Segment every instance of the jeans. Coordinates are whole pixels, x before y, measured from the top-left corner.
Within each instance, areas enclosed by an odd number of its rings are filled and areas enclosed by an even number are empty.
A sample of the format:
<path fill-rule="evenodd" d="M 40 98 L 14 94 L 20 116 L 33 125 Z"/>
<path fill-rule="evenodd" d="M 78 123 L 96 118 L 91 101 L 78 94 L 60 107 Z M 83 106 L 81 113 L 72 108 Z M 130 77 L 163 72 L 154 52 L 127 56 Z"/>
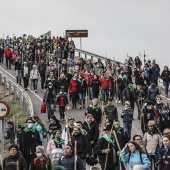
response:
<path fill-rule="evenodd" d="M 86 167 L 86 159 L 82 158 L 80 158 L 84 167 Z"/>
<path fill-rule="evenodd" d="M 3 63 L 3 55 L 0 55 L 0 63 Z"/>
<path fill-rule="evenodd" d="M 165 95 L 168 95 L 169 83 L 170 82 L 165 82 L 164 80 L 163 84 L 165 88 Z"/>
<path fill-rule="evenodd" d="M 11 68 L 11 57 L 6 57 L 6 64 L 7 68 Z"/>
<path fill-rule="evenodd" d="M 64 116 L 65 110 L 65 106 L 59 106 L 60 119 L 64 119 L 65 115 Z"/>
<path fill-rule="evenodd" d="M 124 130 L 128 133 L 129 139 L 131 139 L 131 135 L 132 123 L 128 122 L 123 122 L 123 126 Z"/>
<path fill-rule="evenodd" d="M 27 88 L 28 87 L 29 79 L 28 77 L 23 77 L 24 87 L 25 88 Z"/>
<path fill-rule="evenodd" d="M 151 163 L 151 169 L 152 170 L 152 169 L 157 170 L 157 167 L 156 169 L 155 164 L 157 161 L 155 157 L 155 155 L 148 155 L 148 158 Z M 154 162 L 154 168 L 152 168 L 153 164 Z"/>
<path fill-rule="evenodd" d="M 114 88 L 110 89 L 109 90 L 109 97 L 113 99 L 114 97 Z"/>
<path fill-rule="evenodd" d="M 16 73 L 16 78 L 17 84 L 18 82 L 21 83 L 21 70 L 17 70 L 15 71 Z"/>
<path fill-rule="evenodd" d="M 33 79 L 33 86 L 34 90 L 37 90 L 38 80 L 39 79 Z"/>
<path fill-rule="evenodd" d="M 90 100 L 92 100 L 94 98 L 93 93 L 92 87 L 89 87 L 89 92 Z"/>
<path fill-rule="evenodd" d="M 102 91 L 102 98 L 105 103 L 108 97 L 109 91 L 109 89 L 102 89 L 101 93 Z"/>
<path fill-rule="evenodd" d="M 118 91 L 120 98 L 120 99 L 123 105 L 124 101 L 124 93 L 125 89 L 122 89 L 118 87 Z"/>
<path fill-rule="evenodd" d="M 78 93 L 79 97 L 79 104 L 82 105 L 82 100 L 84 105 L 85 103 L 84 104 L 85 100 L 85 93 Z"/>
<path fill-rule="evenodd" d="M 48 115 L 48 121 L 53 114 L 54 116 L 54 110 L 55 106 L 54 108 L 54 103 L 46 102 L 47 111 Z"/>

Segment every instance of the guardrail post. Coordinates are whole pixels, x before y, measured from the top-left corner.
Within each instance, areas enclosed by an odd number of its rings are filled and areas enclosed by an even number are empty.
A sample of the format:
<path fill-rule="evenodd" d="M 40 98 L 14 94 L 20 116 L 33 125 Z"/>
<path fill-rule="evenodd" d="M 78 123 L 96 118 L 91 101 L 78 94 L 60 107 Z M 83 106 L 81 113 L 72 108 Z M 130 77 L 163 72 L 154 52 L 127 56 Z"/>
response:
<path fill-rule="evenodd" d="M 81 53 L 79 51 L 79 57 L 81 57 Z"/>
<path fill-rule="evenodd" d="M 2 73 L 0 73 L 0 86 L 2 86 Z"/>
<path fill-rule="evenodd" d="M 4 90 L 6 90 L 7 86 L 6 84 L 7 80 L 6 82 L 6 77 L 4 77 Z"/>
<path fill-rule="evenodd" d="M 16 86 L 14 84 L 14 100 L 16 100 Z"/>
<path fill-rule="evenodd" d="M 11 95 L 11 81 L 9 81 L 9 95 Z"/>
<path fill-rule="evenodd" d="M 23 110 L 25 113 L 25 97 L 23 95 Z"/>
<path fill-rule="evenodd" d="M 87 55 L 85 53 L 85 59 L 87 59 Z"/>
<path fill-rule="evenodd" d="M 91 56 L 91 61 L 93 61 L 93 56 Z"/>
<path fill-rule="evenodd" d="M 21 105 L 22 100 L 21 99 L 21 91 L 19 91 L 19 104 Z"/>

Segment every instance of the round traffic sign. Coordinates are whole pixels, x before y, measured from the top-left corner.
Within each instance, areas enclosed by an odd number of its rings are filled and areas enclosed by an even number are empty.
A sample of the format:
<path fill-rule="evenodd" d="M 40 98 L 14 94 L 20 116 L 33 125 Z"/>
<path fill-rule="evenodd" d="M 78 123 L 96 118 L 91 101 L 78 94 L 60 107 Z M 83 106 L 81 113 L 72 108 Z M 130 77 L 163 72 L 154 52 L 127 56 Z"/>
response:
<path fill-rule="evenodd" d="M 7 102 L 3 101 L 0 101 L 0 119 L 3 119 L 9 115 L 10 109 L 10 108 Z"/>

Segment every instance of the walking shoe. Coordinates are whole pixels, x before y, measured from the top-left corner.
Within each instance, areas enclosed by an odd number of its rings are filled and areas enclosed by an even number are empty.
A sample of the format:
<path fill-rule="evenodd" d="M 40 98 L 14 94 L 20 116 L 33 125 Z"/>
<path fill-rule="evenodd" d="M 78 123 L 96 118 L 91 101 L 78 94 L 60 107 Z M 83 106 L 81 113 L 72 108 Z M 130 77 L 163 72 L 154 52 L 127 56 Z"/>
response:
<path fill-rule="evenodd" d="M 120 99 L 118 103 L 120 104 L 121 103 Z"/>
<path fill-rule="evenodd" d="M 80 110 L 82 110 L 82 107 L 80 107 Z"/>

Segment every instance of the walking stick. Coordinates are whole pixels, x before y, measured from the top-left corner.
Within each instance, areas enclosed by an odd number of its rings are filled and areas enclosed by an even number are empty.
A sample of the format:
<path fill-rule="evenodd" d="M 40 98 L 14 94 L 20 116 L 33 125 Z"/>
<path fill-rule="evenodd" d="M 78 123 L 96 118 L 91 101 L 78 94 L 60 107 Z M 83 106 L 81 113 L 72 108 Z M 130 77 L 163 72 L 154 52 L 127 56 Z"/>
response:
<path fill-rule="evenodd" d="M 119 152 L 121 152 L 121 150 L 119 142 L 117 138 L 117 136 L 114 130 L 113 133 L 116 141 L 116 143 L 118 147 Z M 123 160 L 123 164 L 126 170 L 127 170 L 127 167 L 124 161 Z"/>
<path fill-rule="evenodd" d="M 110 138 L 107 149 L 109 149 L 110 145 L 110 139 L 111 141 L 110 136 L 111 138 L 111 133 L 113 130 L 113 123 L 112 126 L 109 136 L 109 140 Z M 106 170 L 107 163 L 108 157 L 108 152 L 106 155 L 105 163 L 104 170 Z"/>
<path fill-rule="evenodd" d="M 2 170 L 3 170 L 3 164 L 2 155 L 0 155 L 0 159 L 1 165 Z M 3 146 L 2 145 L 2 147 L 3 147 Z"/>
<path fill-rule="evenodd" d="M 76 166 L 77 160 L 77 141 L 75 141 L 74 156 L 75 154 L 74 159 L 74 170 L 77 170 L 77 164 Z"/>

